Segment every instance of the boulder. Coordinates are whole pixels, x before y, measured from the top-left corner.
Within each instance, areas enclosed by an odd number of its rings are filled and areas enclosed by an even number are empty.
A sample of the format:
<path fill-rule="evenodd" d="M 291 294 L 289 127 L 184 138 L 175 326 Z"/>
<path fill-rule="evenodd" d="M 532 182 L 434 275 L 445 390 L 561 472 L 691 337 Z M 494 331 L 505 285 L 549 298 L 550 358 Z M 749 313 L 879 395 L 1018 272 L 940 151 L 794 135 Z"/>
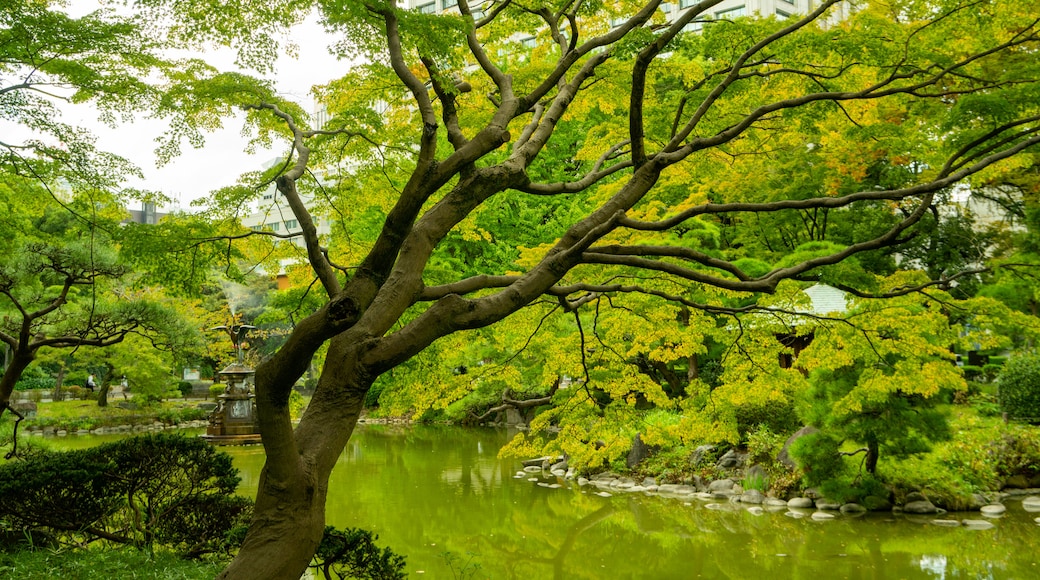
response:
<path fill-rule="evenodd" d="M 836 517 L 834 514 L 822 511 L 817 511 L 812 513 L 811 518 L 817 521 L 834 519 Z"/>
<path fill-rule="evenodd" d="M 721 469 L 736 469 L 742 467 L 746 460 L 746 454 L 742 454 L 733 449 L 729 449 L 717 462 L 715 466 Z"/>
<path fill-rule="evenodd" d="M 910 503 L 922 501 L 928 501 L 927 497 L 923 493 L 919 492 L 909 492 L 905 499 L 905 503 Z"/>
<path fill-rule="evenodd" d="M 1019 474 L 1008 477 L 1004 484 L 1004 488 L 1017 489 L 1026 489 L 1030 487 L 1030 480 L 1024 475 Z"/>
<path fill-rule="evenodd" d="M 842 504 L 836 501 L 831 500 L 826 498 L 821 498 L 815 501 L 816 508 L 820 510 L 831 511 L 836 511 L 841 509 Z"/>
<path fill-rule="evenodd" d="M 1027 511 L 1035 512 L 1036 511 L 1040 511 L 1040 496 L 1030 496 L 1022 499 L 1022 507 Z"/>
<path fill-rule="evenodd" d="M 694 449 L 689 458 L 689 465 L 696 467 L 705 459 L 705 457 L 716 449 L 715 445 L 704 444 L 706 445 L 701 445 Z"/>
<path fill-rule="evenodd" d="M 762 504 L 765 499 L 764 494 L 760 491 L 755 489 L 751 489 L 743 492 L 740 496 L 741 503 L 752 504 Z"/>
<path fill-rule="evenodd" d="M 785 442 L 781 450 L 778 454 L 776 459 L 790 469 L 796 468 L 797 466 L 794 460 L 790 457 L 789 450 L 791 445 L 800 438 L 819 431 L 817 428 L 810 426 L 805 426 L 790 436 Z"/>
<path fill-rule="evenodd" d="M 966 528 L 974 530 L 985 530 L 993 528 L 994 524 L 988 521 L 982 520 L 963 520 L 962 523 Z"/>
<path fill-rule="evenodd" d="M 632 445 L 626 460 L 626 465 L 629 469 L 633 469 L 644 460 L 651 455 L 652 449 L 642 441 L 640 434 L 636 434 L 632 441 Z"/>
<path fill-rule="evenodd" d="M 863 499 L 861 505 L 869 511 L 890 511 L 894 505 L 886 498 L 878 496 L 868 496 Z"/>
<path fill-rule="evenodd" d="M 734 480 L 727 478 L 712 481 L 708 486 L 708 491 L 713 492 L 724 492 L 731 491 L 734 486 Z"/>
<path fill-rule="evenodd" d="M 814 507 L 814 503 L 812 499 L 805 497 L 800 497 L 796 498 L 793 498 L 786 503 L 789 508 L 799 508 L 806 509 Z"/>
<path fill-rule="evenodd" d="M 844 514 L 859 514 L 864 513 L 868 510 L 865 507 L 857 503 L 846 503 L 840 507 L 840 512 Z"/>
<path fill-rule="evenodd" d="M 907 502 L 903 507 L 904 513 L 915 514 L 932 514 L 939 513 L 940 510 L 928 500 L 916 500 L 918 501 Z"/>

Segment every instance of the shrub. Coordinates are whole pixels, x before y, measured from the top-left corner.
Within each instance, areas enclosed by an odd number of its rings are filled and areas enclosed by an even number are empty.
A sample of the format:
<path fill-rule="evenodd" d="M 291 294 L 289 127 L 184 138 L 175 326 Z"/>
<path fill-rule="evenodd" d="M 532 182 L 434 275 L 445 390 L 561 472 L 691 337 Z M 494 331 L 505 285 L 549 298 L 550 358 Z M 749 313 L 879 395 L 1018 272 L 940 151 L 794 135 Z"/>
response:
<path fill-rule="evenodd" d="M 239 480 L 229 456 L 199 439 L 169 434 L 158 434 L 129 438 L 84 450 L 42 453 L 31 458 L 0 465 L 0 519 L 16 530 L 42 529 L 75 544 L 86 544 L 100 539 L 149 548 L 155 542 L 168 545 L 190 556 L 227 549 L 226 537 L 231 529 L 244 523 L 250 512 L 250 501 L 233 495 Z"/>
<path fill-rule="evenodd" d="M 325 529 L 323 537 L 311 565 L 316 571 L 321 571 L 326 580 L 332 580 L 332 572 L 339 578 L 354 578 L 366 580 L 403 580 L 406 576 L 403 570 L 406 564 L 405 558 L 395 553 L 388 547 L 380 548 L 374 544 L 379 537 L 366 530 L 354 528 L 340 530 L 328 525 Z"/>
<path fill-rule="evenodd" d="M 179 392 L 181 397 L 186 398 L 191 394 L 193 390 L 193 384 L 189 381 L 181 381 L 177 384 L 177 388 Z"/>
<path fill-rule="evenodd" d="M 999 387 L 998 394 L 1000 405 L 1010 418 L 1033 420 L 1040 420 L 1040 355 L 1020 355 L 1009 360 L 1004 366 L 999 378 Z"/>
<path fill-rule="evenodd" d="M 224 384 L 217 383 L 210 386 L 209 389 L 210 396 L 215 400 L 216 400 L 218 396 L 224 392 L 225 388 Z"/>

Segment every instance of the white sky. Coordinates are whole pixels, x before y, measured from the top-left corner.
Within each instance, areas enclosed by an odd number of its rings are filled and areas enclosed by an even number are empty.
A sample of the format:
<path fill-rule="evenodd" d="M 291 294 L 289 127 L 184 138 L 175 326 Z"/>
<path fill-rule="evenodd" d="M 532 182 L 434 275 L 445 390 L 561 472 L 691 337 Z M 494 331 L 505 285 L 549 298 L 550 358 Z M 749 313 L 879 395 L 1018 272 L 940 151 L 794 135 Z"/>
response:
<path fill-rule="evenodd" d="M 154 154 L 155 140 L 165 129 L 161 121 L 142 119 L 114 130 L 98 122 L 96 112 L 86 104 L 67 107 L 63 121 L 90 129 L 98 138 L 97 147 L 125 157 L 143 170 L 146 179 L 130 181 L 125 185 L 164 193 L 178 202 L 173 208 L 189 209 L 189 202 L 219 188 L 234 184 L 240 174 L 260 168 L 274 157 L 285 153 L 286 146 L 250 155 L 244 152 L 247 140 L 241 135 L 242 119 L 226 119 L 224 129 L 207 135 L 204 148 L 194 149 L 189 143 L 182 143 L 182 155 L 161 168 L 157 168 Z M 313 85 L 325 83 L 345 73 L 349 65 L 329 54 L 327 48 L 333 41 L 312 16 L 294 32 L 293 39 L 299 45 L 298 58 L 283 56 L 277 62 L 273 78 L 280 93 L 298 103 L 308 112 L 315 107 L 309 91 Z M 234 64 L 234 53 L 228 49 L 197 55 L 221 70 L 240 70 Z M 96 10 L 99 5 L 98 0 L 72 0 L 69 13 L 80 14 Z"/>

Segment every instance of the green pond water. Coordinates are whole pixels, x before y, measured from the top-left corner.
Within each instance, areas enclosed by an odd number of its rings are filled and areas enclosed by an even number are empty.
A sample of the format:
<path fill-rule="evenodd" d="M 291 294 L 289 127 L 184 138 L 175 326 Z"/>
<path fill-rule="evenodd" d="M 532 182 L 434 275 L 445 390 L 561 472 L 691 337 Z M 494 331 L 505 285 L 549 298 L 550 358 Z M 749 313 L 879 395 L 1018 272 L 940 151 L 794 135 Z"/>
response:
<path fill-rule="evenodd" d="M 367 528 L 379 534 L 379 542 L 406 556 L 409 577 L 518 579 L 545 578 L 567 579 L 684 578 L 781 579 L 1040 578 L 1040 527 L 1019 501 L 1009 500 L 1007 514 L 993 520 L 974 513 L 945 514 L 941 519 L 985 519 L 995 526 L 985 531 L 931 524 L 934 517 L 873 514 L 822 521 L 786 516 L 785 510 L 754 515 L 743 505 L 661 497 L 638 493 L 599 497 L 594 487 L 549 489 L 515 476 L 520 464 L 495 457 L 512 433 L 500 430 L 421 426 L 403 427 L 359 426 L 332 476 L 328 506 L 329 524 Z M 241 471 L 243 494 L 255 492 L 264 452 L 258 447 L 226 448 Z M 70 447 L 97 443 L 101 438 L 67 438 Z"/>

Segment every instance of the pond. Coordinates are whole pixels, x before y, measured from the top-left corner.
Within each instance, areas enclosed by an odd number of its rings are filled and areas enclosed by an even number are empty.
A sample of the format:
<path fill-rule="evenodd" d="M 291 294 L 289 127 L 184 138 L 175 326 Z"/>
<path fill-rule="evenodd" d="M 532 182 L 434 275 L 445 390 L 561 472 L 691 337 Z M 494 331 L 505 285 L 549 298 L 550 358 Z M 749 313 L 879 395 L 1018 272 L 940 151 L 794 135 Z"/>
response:
<path fill-rule="evenodd" d="M 873 514 L 856 517 L 840 515 L 827 521 L 788 517 L 783 510 L 756 515 L 737 504 L 666 498 L 639 493 L 599 497 L 595 488 L 547 488 L 514 476 L 520 467 L 516 461 L 496 459 L 496 452 L 512 434 L 500 430 L 423 426 L 404 427 L 359 425 L 331 478 L 328 506 L 329 524 L 367 528 L 379 534 L 379 542 L 406 556 L 409 577 L 510 579 L 515 578 L 597 579 L 610 578 L 820 578 L 837 579 L 944 578 L 1040 578 L 1036 547 L 1040 541 L 1040 527 L 1018 501 L 1009 501 L 1007 514 L 993 520 L 977 513 L 947 514 L 942 519 L 986 519 L 995 525 L 985 531 L 931 524 L 935 517 Z M 242 493 L 253 494 L 263 459 L 262 447 L 228 448 L 242 474 Z"/>

